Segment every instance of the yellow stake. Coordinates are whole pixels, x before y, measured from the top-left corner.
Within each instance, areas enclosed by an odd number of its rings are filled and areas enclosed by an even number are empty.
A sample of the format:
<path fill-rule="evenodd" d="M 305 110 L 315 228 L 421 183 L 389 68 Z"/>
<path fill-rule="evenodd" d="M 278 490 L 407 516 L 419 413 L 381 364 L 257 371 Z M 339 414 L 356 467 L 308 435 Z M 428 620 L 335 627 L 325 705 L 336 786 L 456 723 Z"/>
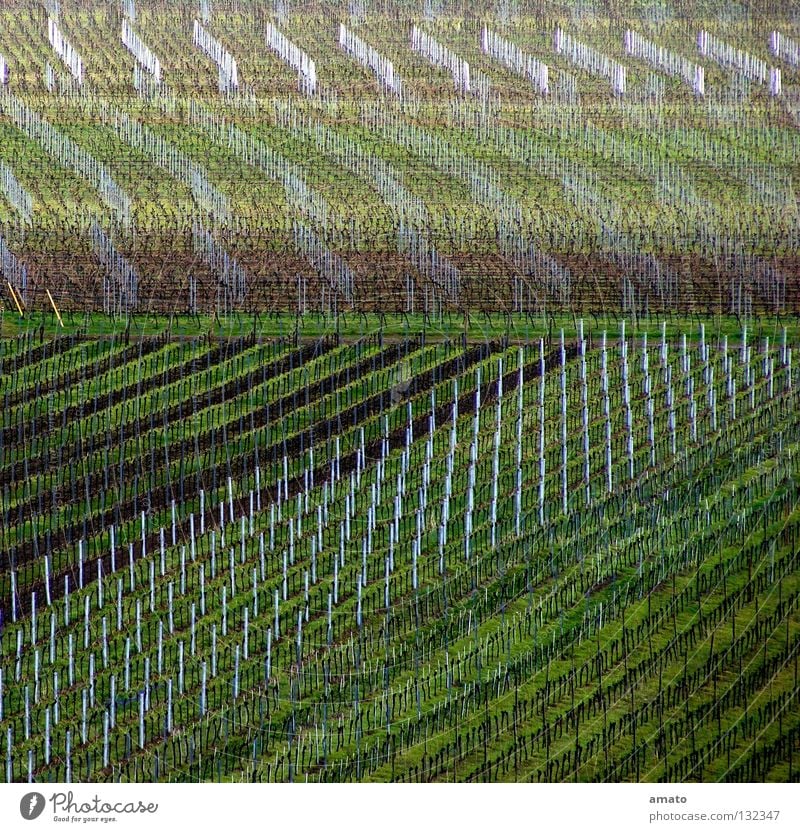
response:
<path fill-rule="evenodd" d="M 7 281 L 8 288 L 18 310 L 20 317 L 24 317 L 23 310 L 11 283 Z"/>
<path fill-rule="evenodd" d="M 50 301 L 54 311 L 57 317 L 61 327 L 64 328 L 64 324 L 58 309 L 48 288 L 46 292 Z"/>

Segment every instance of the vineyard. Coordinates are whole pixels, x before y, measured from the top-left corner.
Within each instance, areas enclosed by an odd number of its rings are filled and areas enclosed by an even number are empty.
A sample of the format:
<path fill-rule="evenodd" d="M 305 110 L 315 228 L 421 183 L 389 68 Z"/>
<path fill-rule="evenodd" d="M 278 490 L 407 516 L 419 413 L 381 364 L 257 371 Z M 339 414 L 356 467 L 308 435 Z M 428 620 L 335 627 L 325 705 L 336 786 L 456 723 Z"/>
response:
<path fill-rule="evenodd" d="M 741 314 L 797 312 L 800 265 L 796 182 L 800 163 L 800 40 L 796 10 L 779 3 L 619 4 L 604 17 L 589 2 L 465 4 L 439 2 L 202 2 L 11 0 L 0 9 L 0 256 L 7 309 L 50 310 L 48 290 L 61 311 L 91 309 L 118 317 L 145 312 L 180 313 L 392 311 L 432 315 L 474 309 L 522 314 L 551 310 L 591 309 L 634 314 L 672 311 Z"/>
<path fill-rule="evenodd" d="M 800 750 L 800 419 L 800 214 L 793 184 L 800 175 L 800 14 L 785 3 L 543 2 L 145 0 L 8 0 L 0 10 L 0 776 L 6 783 L 283 782 L 797 782 Z"/>
<path fill-rule="evenodd" d="M 798 370 L 787 331 L 757 340 L 745 328 L 735 340 L 622 326 L 614 340 L 577 322 L 577 330 L 529 342 L 405 339 L 308 340 L 32 337 L 5 338 L 0 355 L 2 519 L 0 700 L 6 781 L 476 781 L 796 781 L 800 746 L 798 572 Z"/>

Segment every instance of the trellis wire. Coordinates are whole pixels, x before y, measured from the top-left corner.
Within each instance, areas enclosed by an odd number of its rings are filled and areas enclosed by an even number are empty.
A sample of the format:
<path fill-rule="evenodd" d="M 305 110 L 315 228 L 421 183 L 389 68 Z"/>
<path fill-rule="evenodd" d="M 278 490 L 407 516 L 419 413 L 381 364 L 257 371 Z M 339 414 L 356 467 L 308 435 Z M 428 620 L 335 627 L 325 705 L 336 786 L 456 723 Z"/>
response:
<path fill-rule="evenodd" d="M 193 160 L 164 138 L 116 107 L 104 106 L 101 110 L 101 117 L 105 123 L 114 125 L 115 131 L 121 140 L 144 153 L 156 164 L 166 170 L 175 178 L 189 187 L 198 205 L 212 215 L 215 221 L 224 223 L 230 221 L 230 212 L 228 200 L 208 179 L 206 172 Z"/>
<path fill-rule="evenodd" d="M 430 23 L 434 22 L 435 19 L 443 13 L 444 0 L 424 0 L 423 16 L 426 21 Z"/>
<path fill-rule="evenodd" d="M 410 34 L 412 50 L 424 56 L 434 65 L 447 69 L 453 77 L 455 87 L 464 94 L 473 92 L 485 98 L 490 94 L 490 83 L 488 78 L 478 70 L 471 70 L 469 63 L 460 57 L 442 44 L 431 35 L 413 25 Z"/>
<path fill-rule="evenodd" d="M 785 61 L 794 67 L 800 66 L 800 44 L 778 31 L 775 30 L 770 33 L 769 42 L 770 49 L 775 56 Z"/>
<path fill-rule="evenodd" d="M 63 166 L 70 169 L 93 185 L 106 203 L 119 217 L 124 225 L 130 224 L 131 200 L 120 186 L 112 179 L 104 165 L 100 164 L 90 153 L 62 134 L 15 96 L 3 94 L 0 98 L 0 111 L 9 116 L 16 126 L 28 136 L 38 142 L 47 153 Z"/>
<path fill-rule="evenodd" d="M 518 226 L 521 218 L 521 208 L 518 201 L 500 189 L 496 183 L 498 175 L 485 163 L 470 156 L 454 146 L 440 136 L 430 133 L 414 124 L 402 123 L 395 126 L 386 125 L 383 129 L 384 135 L 396 143 L 406 147 L 448 173 L 459 177 L 468 185 L 476 202 L 485 205 L 495 212 L 498 219 L 498 228 L 504 220 L 509 226 Z"/>
<path fill-rule="evenodd" d="M 484 26 L 481 32 L 481 48 L 484 53 L 499 61 L 512 71 L 527 78 L 538 87 L 539 93 L 546 95 L 549 91 L 549 69 L 546 64 L 525 53 L 516 45 Z"/>
<path fill-rule="evenodd" d="M 409 257 L 417 270 L 428 278 L 434 286 L 443 289 L 452 301 L 457 302 L 460 294 L 461 276 L 457 267 L 447 258 L 438 252 L 428 233 L 432 221 L 423 201 L 407 190 L 400 180 L 401 174 L 394 166 L 370 153 L 348 136 L 336 132 L 321 122 L 303 119 L 290 121 L 294 131 L 303 133 L 314 141 L 341 164 L 349 168 L 357 175 L 372 181 L 387 205 L 393 209 L 398 219 L 397 235 L 399 252 Z M 303 210 L 303 201 L 295 199 L 298 209 Z M 284 114 L 284 120 L 289 127 L 288 114 Z"/>
<path fill-rule="evenodd" d="M 767 66 L 766 62 L 732 46 L 706 30 L 699 30 L 697 37 L 697 44 L 700 54 L 713 60 L 723 67 L 734 70 L 748 79 L 764 84 L 767 80 Z"/>
<path fill-rule="evenodd" d="M 650 297 L 656 298 L 662 307 L 668 308 L 679 302 L 680 292 L 680 279 L 678 273 L 670 266 L 651 253 L 629 252 L 614 252 L 613 258 L 625 276 L 623 290 L 626 294 L 623 308 L 632 312 L 646 311 L 645 304 Z M 637 291 L 630 277 L 634 275 L 640 280 L 641 288 Z"/>
<path fill-rule="evenodd" d="M 284 174 L 283 182 L 288 203 L 300 214 L 316 224 L 326 232 L 329 226 L 329 219 L 332 212 L 328 202 L 320 193 L 309 187 L 301 172 L 296 167 L 288 167 Z"/>
<path fill-rule="evenodd" d="M 525 246 L 525 241 L 520 239 L 518 245 L 512 245 L 504 250 L 511 258 L 517 271 L 529 278 L 533 278 L 536 283 L 544 290 L 544 297 L 554 299 L 557 305 L 565 309 L 569 307 L 571 300 L 572 278 L 570 269 L 559 262 L 532 242 Z M 523 300 L 520 291 L 516 297 L 515 307 L 517 312 L 532 311 L 528 308 L 523 309 Z"/>
<path fill-rule="evenodd" d="M 407 255 L 417 270 L 428 278 L 434 286 L 441 288 L 452 302 L 457 302 L 460 296 L 461 280 L 461 274 L 458 268 L 446 257 L 438 252 L 427 233 L 414 226 L 406 227 L 401 220 L 398 232 L 398 251 Z"/>
<path fill-rule="evenodd" d="M 194 252 L 202 258 L 217 276 L 219 286 L 223 291 L 223 303 L 225 312 L 229 311 L 230 303 L 239 304 L 243 303 L 247 293 L 248 276 L 245 270 L 236 259 L 230 256 L 227 251 L 214 240 L 210 232 L 205 229 L 199 221 L 195 220 L 193 224 L 192 235 Z"/>
<path fill-rule="evenodd" d="M 317 271 L 327 282 L 331 290 L 337 293 L 346 303 L 351 305 L 354 299 L 355 275 L 342 257 L 331 251 L 312 229 L 300 220 L 293 220 L 293 231 L 295 250 L 307 257 Z"/>
<path fill-rule="evenodd" d="M 98 222 L 94 220 L 91 227 L 91 235 L 93 251 L 104 268 L 106 273 L 104 280 L 104 311 L 108 314 L 123 314 L 135 310 L 138 304 L 138 292 L 139 278 L 135 269 L 126 258 L 117 251 L 110 239 L 101 228 Z"/>
<path fill-rule="evenodd" d="M 129 23 L 127 18 L 123 18 L 121 34 L 121 41 L 133 55 L 138 63 L 151 74 L 159 84 L 161 80 L 161 64 L 159 60 L 155 55 L 144 43 L 139 36 L 132 28 Z"/>
<path fill-rule="evenodd" d="M 22 298 L 24 304 L 26 302 L 27 290 L 27 267 L 9 248 L 4 238 L 0 234 L 0 270 L 6 280 L 10 281 Z"/>
<path fill-rule="evenodd" d="M 780 96 L 782 93 L 782 76 L 781 69 L 777 67 L 771 67 L 769 74 L 769 91 L 772 96 Z"/>
<path fill-rule="evenodd" d="M 81 92 L 85 94 L 85 88 L 79 85 L 73 77 L 55 69 L 49 61 L 46 61 L 44 72 L 44 84 L 48 92 L 61 96 L 73 96 Z"/>
<path fill-rule="evenodd" d="M 237 63 L 233 57 L 216 38 L 204 29 L 204 28 L 196 18 L 193 22 L 193 43 L 217 64 L 219 72 L 219 84 L 220 92 L 231 92 L 239 88 L 238 72 Z"/>
<path fill-rule="evenodd" d="M 579 319 L 578 343 L 580 359 L 581 403 L 583 448 L 584 454 L 583 475 L 585 491 L 585 502 L 587 507 L 591 505 L 590 447 L 589 432 L 589 415 L 588 392 L 586 358 L 586 342 L 584 335 L 583 319 Z"/>
<path fill-rule="evenodd" d="M 539 346 L 539 391 L 538 401 L 539 423 L 539 441 L 538 445 L 539 465 L 538 496 L 538 516 L 540 525 L 544 527 L 545 519 L 544 511 L 545 497 L 546 471 L 546 434 L 545 401 L 546 367 L 544 347 L 544 339 L 540 337 Z"/>
<path fill-rule="evenodd" d="M 624 233 L 621 229 L 623 224 L 621 208 L 614 200 L 601 191 L 596 171 L 588 171 L 579 165 L 568 165 L 562 177 L 562 183 L 565 195 L 571 196 L 577 206 L 583 211 L 597 217 L 600 223 L 602 240 L 615 248 L 615 244 Z"/>
<path fill-rule="evenodd" d="M 563 327 L 560 331 L 560 395 L 561 405 L 561 478 L 562 512 L 567 515 L 568 507 L 568 436 L 567 415 L 568 407 L 566 357 Z"/>
<path fill-rule="evenodd" d="M 308 186 L 299 167 L 259 140 L 250 136 L 240 128 L 221 119 L 201 104 L 191 101 L 189 113 L 190 122 L 199 126 L 230 147 L 236 155 L 265 172 L 269 178 L 281 183 L 284 187 L 287 200 L 294 209 L 318 224 L 326 231 L 331 210 L 323 196 Z M 338 273 L 333 279 L 334 286 L 340 282 L 339 265 L 332 269 Z M 345 275 L 344 286 L 353 284 Z M 322 263 L 332 262 L 323 256 Z M 347 275 L 352 275 L 347 268 Z"/>
<path fill-rule="evenodd" d="M 379 82 L 387 89 L 399 98 L 403 97 L 403 84 L 401 78 L 395 74 L 394 65 L 389 59 L 383 56 L 373 48 L 347 29 L 345 25 L 340 22 L 338 41 L 341 48 L 364 66 L 372 70 Z"/>
<path fill-rule="evenodd" d="M 63 36 L 56 21 L 52 17 L 48 17 L 48 35 L 49 41 L 53 49 L 65 65 L 76 80 L 80 86 L 83 81 L 83 63 L 80 55 L 75 49 Z"/>
<path fill-rule="evenodd" d="M 714 239 L 714 222 L 723 220 L 720 206 L 710 200 L 698 196 L 694 175 L 670 159 L 672 149 L 678 142 L 689 147 L 692 153 L 713 160 L 715 164 L 722 164 L 751 190 L 752 198 L 760 204 L 785 208 L 794 204 L 794 193 L 789 176 L 771 164 L 753 162 L 732 154 L 720 142 L 704 134 L 682 130 L 653 135 L 656 145 L 646 149 L 614 132 L 606 131 L 589 123 L 568 133 L 612 163 L 628 165 L 654 182 L 659 199 L 690 212 L 693 221 L 706 237 Z M 553 175 L 556 170 L 563 176 L 565 162 L 549 150 L 543 155 L 524 133 L 503 128 L 494 128 L 495 141 L 502 141 L 503 149 L 518 158 L 535 158 L 538 169 Z"/>
<path fill-rule="evenodd" d="M 145 713 L 149 709 L 148 698 L 150 694 L 150 689 L 151 685 L 150 676 L 147 672 L 146 665 L 144 674 L 142 675 L 140 664 L 138 673 L 134 669 L 134 675 L 135 683 L 138 685 L 139 680 L 142 680 L 145 687 L 144 694 L 144 705 Z M 142 707 L 138 698 L 133 701 L 135 701 L 134 709 L 137 706 Z M 113 709 L 114 697 L 114 692 L 112 687 L 111 699 L 112 707 Z M 79 724 L 77 717 L 71 724 L 74 726 Z M 80 758 L 77 754 L 75 757 L 76 767 Z M 151 726 L 147 728 L 148 734 L 149 736 L 153 727 Z M 297 630 L 299 636 L 301 627 L 299 623 Z M 201 709 L 201 713 L 204 713 L 205 709 L 205 703 Z M 92 715 L 96 718 L 101 714 L 98 712 Z M 154 732 L 155 736 L 158 736 L 160 732 Z M 205 700 L 205 689 L 202 696 Z M 196 683 L 195 685 L 194 691 L 196 694 Z M 135 726 L 135 714 L 134 716 L 134 728 Z M 170 710 L 169 704 L 167 710 Z M 171 724 L 168 720 L 168 726 Z M 228 661 L 228 666 L 231 664 Z M 110 718 L 108 723 L 111 723 Z M 291 633 L 287 634 L 291 636 Z M 73 729 L 77 731 L 77 728 Z M 241 691 L 239 691 L 240 695 Z"/>
<path fill-rule="evenodd" d="M 316 92 L 317 78 L 315 62 L 302 50 L 295 44 L 283 35 L 272 23 L 267 23 L 266 40 L 268 46 L 283 60 L 298 72 L 298 79 L 301 91 L 306 95 L 312 95 Z"/>
<path fill-rule="evenodd" d="M 605 453 L 606 487 L 607 494 L 613 492 L 612 438 L 608 376 L 607 340 L 606 331 L 603 331 L 601 349 L 601 384 L 603 396 L 603 410 L 605 426 Z"/>
<path fill-rule="evenodd" d="M 758 298 L 770 311 L 781 312 L 785 308 L 787 289 L 787 276 L 773 264 L 758 256 L 744 252 L 738 247 L 730 257 L 727 266 L 734 276 L 730 285 L 730 314 L 749 314 L 754 298 Z"/>
<path fill-rule="evenodd" d="M 624 44 L 626 53 L 640 59 L 644 60 L 669 75 L 681 78 L 693 91 L 696 95 L 703 96 L 705 92 L 705 74 L 704 67 L 694 63 L 680 55 L 654 43 L 633 30 L 627 29 L 624 35 Z"/>
<path fill-rule="evenodd" d="M 549 289 L 557 290 L 560 304 L 568 303 L 571 279 L 569 271 L 540 250 L 527 236 L 523 229 L 523 211 L 518 201 L 504 192 L 495 184 L 497 177 L 494 171 L 484 163 L 467 155 L 437 135 L 431 134 L 416 125 L 404 123 L 390 126 L 382 125 L 382 131 L 386 137 L 422 156 L 452 175 L 456 175 L 468 184 L 475 202 L 486 206 L 495 215 L 497 226 L 497 241 L 499 249 L 514 261 L 517 269 L 531 275 L 541 275 Z M 521 302 L 518 296 L 517 305 Z"/>
<path fill-rule="evenodd" d="M 60 10 L 60 5 L 59 0 L 41 0 L 41 5 L 50 17 L 57 21 L 59 20 Z"/>
<path fill-rule="evenodd" d="M 162 92 L 161 86 L 157 78 L 152 75 L 149 71 L 145 69 L 136 61 L 133 67 L 132 83 L 139 96 L 145 99 L 152 100 L 156 99 Z"/>
<path fill-rule="evenodd" d="M 613 92 L 617 95 L 624 95 L 626 91 L 627 68 L 623 65 L 565 32 L 558 26 L 554 34 L 554 51 L 560 55 L 565 53 L 572 63 L 590 73 L 610 80 Z"/>
<path fill-rule="evenodd" d="M 27 190 L 22 186 L 16 178 L 11 168 L 2 161 L 0 161 L 0 188 L 9 202 L 22 217 L 25 223 L 30 223 L 33 210 L 33 201 L 31 196 Z"/>

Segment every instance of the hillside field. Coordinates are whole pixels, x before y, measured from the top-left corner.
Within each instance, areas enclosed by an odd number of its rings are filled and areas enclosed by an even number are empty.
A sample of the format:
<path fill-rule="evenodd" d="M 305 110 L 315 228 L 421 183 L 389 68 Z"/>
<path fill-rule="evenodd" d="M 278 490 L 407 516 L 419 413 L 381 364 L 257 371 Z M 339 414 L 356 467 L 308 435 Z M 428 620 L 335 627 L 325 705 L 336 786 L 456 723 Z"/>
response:
<path fill-rule="evenodd" d="M 794 184 L 800 175 L 800 16 L 785 3 L 385 2 L 7 0 L 0 9 L 0 777 L 6 783 L 217 782 L 798 782 L 800 609 L 800 218 Z"/>

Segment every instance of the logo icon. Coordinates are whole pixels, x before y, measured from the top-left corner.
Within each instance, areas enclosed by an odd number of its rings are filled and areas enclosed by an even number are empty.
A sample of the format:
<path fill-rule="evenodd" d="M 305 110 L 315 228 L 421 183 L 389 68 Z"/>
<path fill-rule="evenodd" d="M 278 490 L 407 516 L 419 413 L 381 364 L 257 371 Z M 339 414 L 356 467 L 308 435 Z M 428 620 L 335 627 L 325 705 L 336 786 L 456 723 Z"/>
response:
<path fill-rule="evenodd" d="M 45 805 L 45 799 L 43 795 L 37 792 L 31 792 L 23 796 L 20 802 L 20 811 L 23 818 L 27 820 L 33 820 L 39 817 L 44 809 Z"/>

